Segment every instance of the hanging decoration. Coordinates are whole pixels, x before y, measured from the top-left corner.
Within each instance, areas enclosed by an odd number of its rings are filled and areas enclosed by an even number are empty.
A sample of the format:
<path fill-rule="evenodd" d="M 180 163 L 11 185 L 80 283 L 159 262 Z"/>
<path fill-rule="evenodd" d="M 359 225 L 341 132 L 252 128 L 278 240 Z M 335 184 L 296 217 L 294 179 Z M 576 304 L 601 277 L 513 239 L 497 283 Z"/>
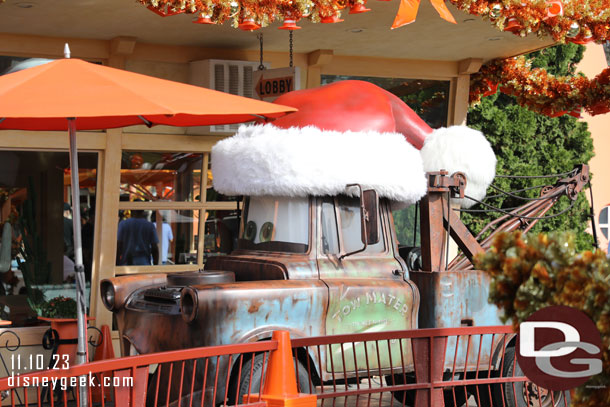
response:
<path fill-rule="evenodd" d="M 166 17 L 184 13 L 186 11 L 185 10 L 172 7 L 170 4 L 166 4 L 161 7 L 155 7 L 151 5 L 150 4 L 147 8 L 156 14 L 162 17 Z"/>
<path fill-rule="evenodd" d="M 401 0 L 398 12 L 392 25 L 392 29 L 400 27 L 414 22 L 419 8 L 420 0 Z M 430 0 L 432 5 L 438 13 L 441 18 L 449 22 L 456 24 L 456 22 L 447 7 L 444 0 Z"/>
<path fill-rule="evenodd" d="M 519 57 L 503 60 L 496 60 L 484 65 L 477 74 L 471 76 L 470 91 L 470 103 L 478 103 L 483 97 L 495 94 L 498 89 L 503 93 L 515 96 L 519 104 L 533 111 L 552 117 L 556 117 L 568 114 L 575 117 L 580 117 L 582 109 L 591 115 L 597 115 L 610 112 L 610 68 L 607 68 L 594 78 L 590 79 L 582 76 L 555 76 L 540 68 L 531 68 L 531 63 L 523 57 Z"/>
<path fill-rule="evenodd" d="M 488 19 L 496 28 L 522 36 L 534 33 L 540 36 L 550 36 L 557 42 L 573 42 L 582 44 L 594 41 L 600 43 L 610 39 L 610 0 L 530 0 L 526 2 L 521 0 L 429 0 L 442 19 L 452 23 L 457 23 L 444 2 L 448 1 L 461 11 Z M 153 11 L 164 17 L 182 13 L 199 13 L 202 24 L 208 24 L 208 17 L 213 24 L 222 24 L 229 19 L 235 28 L 255 29 L 267 26 L 277 20 L 288 21 L 284 29 L 295 29 L 296 23 L 302 19 L 308 19 L 313 22 L 332 23 L 341 22 L 341 11 L 348 10 L 350 15 L 371 11 L 366 6 L 366 0 L 172 0 L 137 0 Z M 397 15 L 391 28 L 397 28 L 415 21 L 421 0 L 400 0 Z"/>
<path fill-rule="evenodd" d="M 520 36 L 525 36 L 532 33 L 542 36 L 548 35 L 558 42 L 572 42 L 583 44 L 593 41 L 602 42 L 610 39 L 610 0 L 531 0 L 527 2 L 519 0 L 448 0 L 460 10 L 471 14 L 489 19 L 494 26 L 501 30 L 508 31 Z"/>

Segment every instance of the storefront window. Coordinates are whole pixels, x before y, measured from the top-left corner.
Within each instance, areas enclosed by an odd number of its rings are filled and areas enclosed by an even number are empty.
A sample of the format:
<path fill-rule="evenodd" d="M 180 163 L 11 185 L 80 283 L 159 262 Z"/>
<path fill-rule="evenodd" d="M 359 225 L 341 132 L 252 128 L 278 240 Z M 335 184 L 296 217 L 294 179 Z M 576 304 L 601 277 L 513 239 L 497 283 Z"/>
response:
<path fill-rule="evenodd" d="M 204 254 L 204 261 L 210 257 L 229 254 L 232 251 L 237 248 L 237 239 L 239 228 L 239 214 L 235 211 L 230 211 L 219 210 L 215 211 L 206 211 L 205 231 Z"/>
<path fill-rule="evenodd" d="M 139 272 L 139 266 L 164 266 L 170 271 L 180 271 L 185 269 L 185 265 L 193 264 L 201 268 L 209 257 L 227 254 L 236 248 L 239 225 L 240 198 L 221 195 L 214 189 L 209 153 L 152 152 L 124 151 L 122 155 L 121 190 L 119 206 L 116 265 L 130 267 L 123 272 Z M 157 226 L 156 221 L 159 217 L 163 219 L 163 225 Z M 152 245 L 158 241 L 157 249 Z M 153 251 L 158 249 L 158 255 Z"/>
<path fill-rule="evenodd" d="M 83 259 L 87 283 L 87 302 L 93 264 L 93 255 L 95 220 L 96 178 L 98 158 L 97 153 L 79 153 L 80 203 L 71 202 L 71 175 L 69 167 L 69 153 L 63 152 L 0 151 L 0 221 L 2 225 L 2 237 L 0 243 L 0 314 L 3 319 L 11 320 L 14 326 L 36 324 L 36 314 L 30 306 L 60 295 L 75 298 L 76 294 L 74 280 L 74 238 L 72 228 L 72 210 L 75 205 L 80 205 L 82 224 Z"/>
<path fill-rule="evenodd" d="M 142 210 L 133 209 L 119 211 L 119 217 L 117 255 L 117 265 L 124 266 L 143 266 L 157 264 L 163 265 L 182 264 L 196 264 L 199 230 L 199 215 L 200 211 L 164 209 L 158 210 Z M 157 219 L 163 219 L 159 224 Z"/>
<path fill-rule="evenodd" d="M 124 151 L 122 155 L 121 170 L 121 195 L 124 200 L 133 201 L 199 201 L 201 188 L 201 173 L 203 154 L 187 153 L 173 153 Z"/>
<path fill-rule="evenodd" d="M 447 122 L 449 107 L 450 81 L 415 79 L 385 78 L 333 75 L 322 75 L 321 80 L 322 85 L 343 80 L 360 80 L 372 83 L 394 94 L 400 98 L 420 116 L 430 127 L 435 128 L 446 126 Z"/>
<path fill-rule="evenodd" d="M 1 75 L 7 72 L 17 64 L 27 59 L 27 58 L 22 57 L 4 56 L 0 56 L 0 75 Z"/>
<path fill-rule="evenodd" d="M 237 249 L 240 217 L 242 215 L 241 210 L 241 197 L 224 195 L 215 190 L 213 186 L 213 174 L 211 168 L 211 154 L 209 154 L 207 174 L 206 193 L 206 207 L 213 210 L 206 211 L 205 238 L 205 250 L 204 255 L 207 260 L 208 257 L 228 254 L 233 250 Z"/>

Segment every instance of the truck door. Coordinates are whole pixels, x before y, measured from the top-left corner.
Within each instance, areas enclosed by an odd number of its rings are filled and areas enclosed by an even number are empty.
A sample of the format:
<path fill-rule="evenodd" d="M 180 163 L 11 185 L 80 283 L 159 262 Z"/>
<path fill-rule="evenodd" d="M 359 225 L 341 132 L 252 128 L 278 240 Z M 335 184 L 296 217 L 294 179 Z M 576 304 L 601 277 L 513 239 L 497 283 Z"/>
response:
<path fill-rule="evenodd" d="M 379 224 L 381 238 L 378 244 L 368 246 L 365 251 L 344 257 L 345 253 L 349 253 L 362 248 L 359 199 L 340 196 L 320 198 L 318 202 L 318 265 L 320 277 L 328 287 L 329 293 L 328 311 L 326 317 L 326 335 L 332 335 L 409 329 L 417 327 L 417 292 L 412 283 L 393 271 L 401 269 L 401 264 L 393 257 L 387 215 L 387 204 L 382 202 L 380 209 L 381 218 Z M 345 359 L 345 370 L 349 372 L 355 370 L 353 350 L 346 348 L 347 344 L 343 346 L 344 358 L 339 347 L 332 350 L 332 363 L 329 357 L 326 362 L 328 372 L 333 364 L 335 372 L 340 372 L 339 368 Z M 390 367 L 390 356 L 387 345 L 376 349 L 376 343 L 368 343 L 366 351 L 369 356 L 369 365 L 370 369 Z M 401 366 L 400 344 L 394 342 L 391 346 L 391 360 L 395 366 Z M 365 357 L 364 344 L 354 344 L 359 369 L 363 368 Z M 411 363 L 410 344 L 402 342 L 404 363 Z M 375 356 L 379 350 L 379 363 Z"/>

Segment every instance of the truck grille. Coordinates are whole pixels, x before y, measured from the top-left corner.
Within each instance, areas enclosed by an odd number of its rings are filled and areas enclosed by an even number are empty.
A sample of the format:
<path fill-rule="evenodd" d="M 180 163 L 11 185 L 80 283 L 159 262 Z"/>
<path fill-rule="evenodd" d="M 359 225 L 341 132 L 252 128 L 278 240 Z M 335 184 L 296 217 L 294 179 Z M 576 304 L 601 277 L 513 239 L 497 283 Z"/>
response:
<path fill-rule="evenodd" d="M 129 309 L 146 311 L 172 315 L 180 315 L 180 309 L 181 287 L 167 287 L 163 286 L 159 287 L 149 288 L 136 291 L 128 302 L 126 307 Z"/>

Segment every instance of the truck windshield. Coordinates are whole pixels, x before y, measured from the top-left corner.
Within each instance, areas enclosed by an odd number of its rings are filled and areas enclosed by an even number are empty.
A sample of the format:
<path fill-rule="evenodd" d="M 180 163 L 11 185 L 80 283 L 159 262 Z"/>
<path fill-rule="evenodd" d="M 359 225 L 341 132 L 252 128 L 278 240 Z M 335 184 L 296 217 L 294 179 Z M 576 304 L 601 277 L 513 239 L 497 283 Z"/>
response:
<path fill-rule="evenodd" d="M 276 251 L 296 253 L 306 253 L 308 249 L 309 235 L 309 199 L 305 197 L 301 198 L 275 197 L 248 197 L 245 202 L 243 217 L 243 226 L 238 243 L 238 249 Z"/>

